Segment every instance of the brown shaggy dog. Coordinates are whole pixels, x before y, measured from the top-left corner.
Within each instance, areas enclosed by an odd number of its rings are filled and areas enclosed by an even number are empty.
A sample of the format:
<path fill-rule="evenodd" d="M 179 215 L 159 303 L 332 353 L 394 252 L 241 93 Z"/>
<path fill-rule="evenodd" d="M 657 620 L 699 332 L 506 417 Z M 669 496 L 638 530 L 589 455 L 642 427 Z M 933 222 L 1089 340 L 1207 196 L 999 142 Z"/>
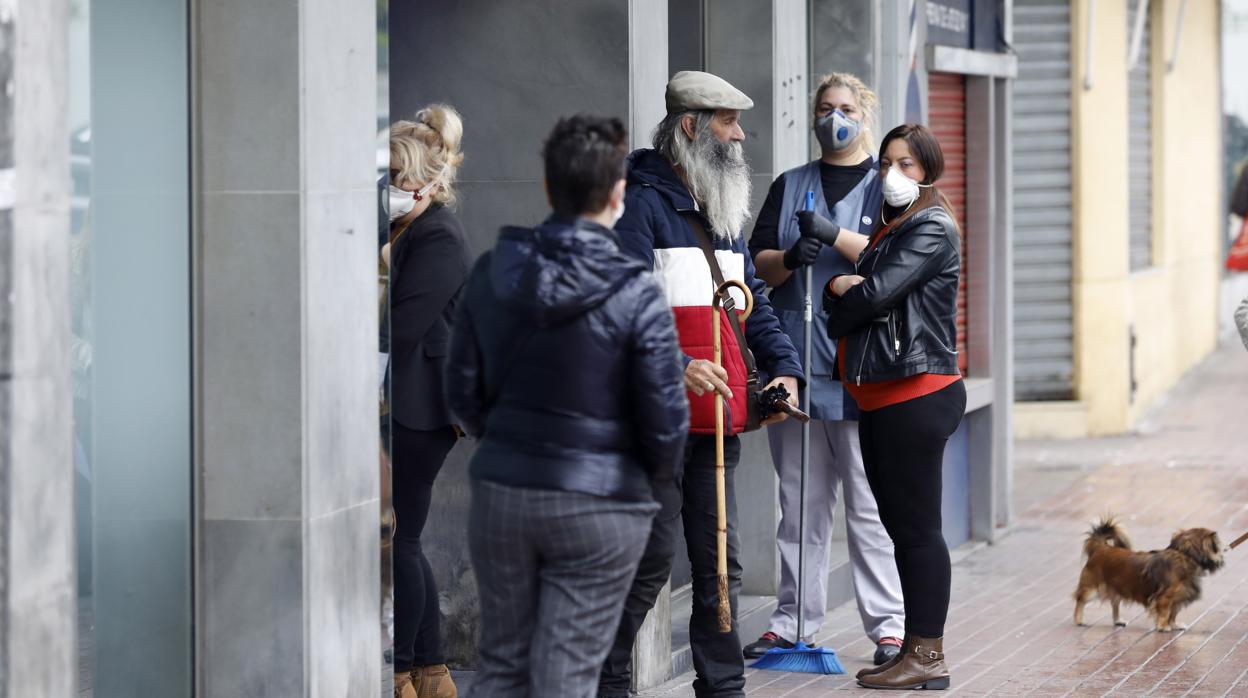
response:
<path fill-rule="evenodd" d="M 1094 594 L 1111 603 L 1114 623 L 1120 627 L 1127 624 L 1120 619 L 1119 606 L 1122 601 L 1135 602 L 1145 606 L 1153 618 L 1156 630 L 1163 632 L 1186 629 L 1175 624 L 1178 612 L 1198 599 L 1201 593 L 1201 579 L 1206 573 L 1218 570 L 1223 564 L 1222 547 L 1216 532 L 1203 528 L 1186 529 L 1175 534 L 1167 548 L 1159 551 L 1133 551 L 1122 527 L 1111 517 L 1105 517 L 1090 530 L 1084 544 L 1086 559 L 1075 594 L 1074 623 L 1083 625 L 1083 609 Z"/>

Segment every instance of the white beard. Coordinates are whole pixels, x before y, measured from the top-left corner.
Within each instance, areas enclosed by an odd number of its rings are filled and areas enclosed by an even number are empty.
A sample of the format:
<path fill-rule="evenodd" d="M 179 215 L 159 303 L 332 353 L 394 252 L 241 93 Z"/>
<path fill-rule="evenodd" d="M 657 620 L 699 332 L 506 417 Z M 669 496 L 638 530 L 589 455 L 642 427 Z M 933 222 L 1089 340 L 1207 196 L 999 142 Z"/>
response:
<path fill-rule="evenodd" d="M 698 132 L 695 142 L 690 142 L 679 134 L 675 139 L 677 163 L 684 172 L 692 194 L 704 211 L 711 225 L 714 235 L 734 241 L 741 237 L 744 224 L 751 216 L 750 205 L 751 183 L 749 166 L 744 157 L 743 147 L 740 142 L 721 143 L 708 126 Z"/>

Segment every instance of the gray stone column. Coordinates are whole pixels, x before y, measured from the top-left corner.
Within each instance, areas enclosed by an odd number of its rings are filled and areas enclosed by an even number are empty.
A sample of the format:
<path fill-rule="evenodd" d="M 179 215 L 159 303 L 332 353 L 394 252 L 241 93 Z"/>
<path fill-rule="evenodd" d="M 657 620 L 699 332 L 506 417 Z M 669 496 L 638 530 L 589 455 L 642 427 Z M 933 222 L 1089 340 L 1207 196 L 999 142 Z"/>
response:
<path fill-rule="evenodd" d="M 373 0 L 196 1 L 193 106 L 195 116 L 196 276 L 197 453 L 200 510 L 197 613 L 199 695 L 208 696 L 374 696 L 381 686 L 376 261 L 376 9 Z"/>
<path fill-rule="evenodd" d="M 63 696 L 75 694 L 76 659 L 71 426 L 68 240 L 69 232 L 67 98 L 67 3 L 63 0 L 0 0 L 0 697 Z"/>
<path fill-rule="evenodd" d="M 629 0 L 629 129 L 632 148 L 649 148 L 653 129 L 666 116 L 665 89 L 669 76 L 669 16 L 667 0 Z M 671 585 L 670 580 L 664 587 L 638 633 L 633 648 L 633 687 L 640 690 L 662 684 L 672 676 L 672 642 Z"/>

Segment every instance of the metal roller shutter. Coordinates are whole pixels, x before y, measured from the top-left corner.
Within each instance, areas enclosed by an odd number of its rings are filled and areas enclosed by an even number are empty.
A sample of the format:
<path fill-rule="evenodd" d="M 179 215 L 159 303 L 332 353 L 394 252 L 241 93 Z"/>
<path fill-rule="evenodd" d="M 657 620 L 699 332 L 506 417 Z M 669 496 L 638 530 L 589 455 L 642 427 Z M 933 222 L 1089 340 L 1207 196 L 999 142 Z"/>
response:
<path fill-rule="evenodd" d="M 1129 160 L 1129 240 L 1130 270 L 1152 267 L 1152 162 L 1151 139 L 1152 114 L 1151 83 L 1151 12 L 1146 8 L 1142 38 L 1138 61 L 1128 74 L 1129 136 L 1128 156 Z M 1134 35 L 1137 10 L 1142 0 L 1128 0 L 1128 42 Z"/>
<path fill-rule="evenodd" d="M 1072 249 L 1070 117 L 1071 101 L 1070 52 L 1070 4 L 1064 0 L 1015 0 L 1014 46 L 1018 56 L 1018 75 L 1014 83 L 1013 101 L 1014 261 L 1014 364 L 1016 400 L 1025 401 L 1072 399 L 1073 393 Z"/>
<path fill-rule="evenodd" d="M 958 295 L 957 334 L 959 368 L 965 373 L 968 365 L 967 346 L 967 279 L 966 174 L 966 141 L 965 112 L 966 96 L 965 75 L 932 72 L 928 77 L 929 93 L 929 126 L 940 143 L 945 161 L 945 170 L 938 184 L 939 188 L 949 199 L 955 209 L 956 219 L 962 234 L 962 275 Z"/>

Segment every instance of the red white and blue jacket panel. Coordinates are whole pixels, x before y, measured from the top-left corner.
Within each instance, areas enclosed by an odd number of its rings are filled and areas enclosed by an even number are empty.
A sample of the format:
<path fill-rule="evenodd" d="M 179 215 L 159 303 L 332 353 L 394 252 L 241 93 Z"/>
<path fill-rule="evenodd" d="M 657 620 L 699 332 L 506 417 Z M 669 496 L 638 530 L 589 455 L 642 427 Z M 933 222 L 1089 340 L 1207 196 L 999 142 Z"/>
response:
<path fill-rule="evenodd" d="M 689 211 L 701 216 L 690 194 L 665 158 L 648 148 L 630 154 L 624 216 L 614 225 L 624 251 L 651 265 L 675 317 L 679 341 L 687 363 L 694 359 L 713 359 L 712 303 L 714 284 L 708 263 L 685 216 Z M 754 309 L 743 329 L 764 383 L 775 377 L 790 376 L 804 382 L 798 353 L 773 312 L 764 283 L 757 278 L 742 235 L 733 240 L 713 234 L 716 258 L 726 279 L 742 281 L 752 290 Z M 746 415 L 746 369 L 733 331 L 723 308 L 719 310 L 722 360 L 734 398 L 727 400 L 726 433 L 736 434 L 744 430 Z M 688 392 L 691 433 L 714 434 L 714 402 L 712 393 L 699 397 Z M 738 309 L 746 307 L 740 290 L 731 290 Z M 709 222 L 702 218 L 704 228 L 711 232 Z"/>

